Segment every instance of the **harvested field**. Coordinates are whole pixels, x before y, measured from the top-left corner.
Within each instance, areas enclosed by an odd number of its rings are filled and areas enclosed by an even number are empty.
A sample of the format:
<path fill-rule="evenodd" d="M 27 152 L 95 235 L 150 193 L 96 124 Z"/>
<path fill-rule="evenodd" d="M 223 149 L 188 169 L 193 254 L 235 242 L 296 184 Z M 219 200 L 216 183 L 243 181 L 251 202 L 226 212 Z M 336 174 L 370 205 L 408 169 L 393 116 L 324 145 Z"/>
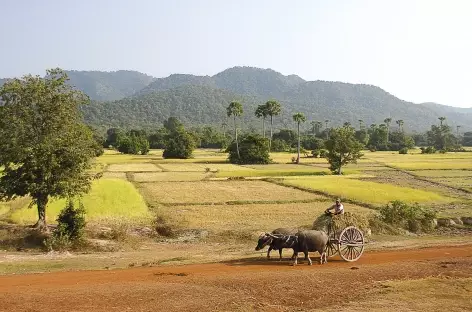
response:
<path fill-rule="evenodd" d="M 241 202 L 287 201 L 304 200 L 321 200 L 323 196 L 318 195 L 294 189 L 289 187 L 285 187 L 262 181 L 203 181 L 201 182 L 150 183 L 143 183 L 139 185 L 142 193 L 148 202 L 153 203 L 178 204 L 191 204 Z"/>
<path fill-rule="evenodd" d="M 158 164 L 164 171 L 177 172 L 206 172 L 208 167 L 208 169 L 213 172 L 218 171 L 246 171 L 249 169 L 244 167 L 236 165 L 230 164 L 202 164 L 194 163 L 178 164 L 172 163 L 174 164 Z"/>
<path fill-rule="evenodd" d="M 122 164 L 112 164 L 107 167 L 107 171 L 112 172 L 139 172 L 148 171 L 153 172 L 158 171 L 162 171 L 162 170 L 153 164 L 147 163 L 124 163 Z"/>
<path fill-rule="evenodd" d="M 134 173 L 133 176 L 135 182 L 168 182 L 195 181 L 199 181 L 204 179 L 210 176 L 210 174 L 199 172 L 147 172 L 145 173 Z"/>
<path fill-rule="evenodd" d="M 422 177 L 428 177 L 426 178 L 433 177 L 431 178 L 452 177 L 450 178 L 458 177 L 465 177 L 470 178 L 467 180 L 472 180 L 472 170 L 414 170 L 416 171 L 411 171 L 412 174 Z"/>
<path fill-rule="evenodd" d="M 264 260 L 264 256 L 212 264 L 177 266 L 163 266 L 107 271 L 67 272 L 27 275 L 0 276 L 0 295 L 1 309 L 11 312 L 24 311 L 48 311 L 52 309 L 78 311 L 168 311 L 169 307 L 181 311 L 313 311 L 364 311 L 368 310 L 379 311 L 469 311 L 471 303 L 472 250 L 470 246 L 457 247 L 439 247 L 405 251 L 367 252 L 355 263 L 342 262 L 334 258 L 328 259 L 328 264 L 308 266 L 304 264 L 291 268 L 286 262 Z M 349 289 L 336 295 L 330 295 L 334 289 L 345 289 L 347 284 Z M 305 289 L 317 291 L 299 291 Z"/>
<path fill-rule="evenodd" d="M 223 232 L 231 230 L 248 233 L 256 235 L 263 231 L 270 231 L 279 227 L 289 227 L 293 228 L 302 227 L 306 227 L 311 228 L 313 221 L 334 203 L 331 201 L 321 201 L 323 202 L 303 203 L 267 204 L 237 205 L 207 205 L 159 207 L 155 212 L 165 215 L 172 216 L 174 222 L 184 223 L 187 228 L 208 230 L 213 233 Z M 369 209 L 350 204 L 345 204 L 346 211 L 363 214 L 369 214 L 374 212 Z"/>
<path fill-rule="evenodd" d="M 297 179 L 284 179 L 283 183 L 285 184 L 323 192 L 343 198 L 355 200 L 360 202 L 378 205 L 385 204 L 393 200 L 401 200 L 410 203 L 418 202 L 423 203 L 447 203 L 454 200 L 433 192 L 398 186 L 387 184 L 359 180 L 342 176 L 321 176 L 319 177 L 309 177 Z"/>
<path fill-rule="evenodd" d="M 127 179 L 127 175 L 126 172 L 104 172 L 102 178 L 107 179 L 122 179 L 126 180 Z"/>
<path fill-rule="evenodd" d="M 472 191 L 472 176 L 471 178 L 465 177 L 451 177 L 447 178 L 431 178 L 431 180 L 439 183 L 458 188 L 460 188 Z"/>

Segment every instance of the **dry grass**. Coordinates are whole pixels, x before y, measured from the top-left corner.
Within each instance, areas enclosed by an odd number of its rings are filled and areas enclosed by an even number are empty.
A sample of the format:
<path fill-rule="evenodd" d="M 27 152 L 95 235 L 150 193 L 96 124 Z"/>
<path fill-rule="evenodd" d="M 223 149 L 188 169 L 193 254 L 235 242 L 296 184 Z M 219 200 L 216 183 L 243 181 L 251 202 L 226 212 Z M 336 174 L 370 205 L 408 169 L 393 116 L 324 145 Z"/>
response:
<path fill-rule="evenodd" d="M 166 182 L 187 181 L 199 181 L 204 179 L 210 175 L 205 173 L 199 172 L 148 172 L 146 173 L 134 173 L 134 181 L 139 182 Z"/>
<path fill-rule="evenodd" d="M 449 178 L 431 178 L 431 180 L 442 184 L 454 187 L 459 188 L 470 190 L 472 191 L 472 177 L 451 177 Z"/>
<path fill-rule="evenodd" d="M 417 202 L 422 203 L 442 203 L 451 202 L 453 199 L 442 196 L 436 193 L 405 187 L 396 186 L 388 184 L 357 180 L 353 178 L 349 178 L 344 176 L 321 176 L 319 177 L 309 177 L 293 179 L 287 178 L 282 182 L 285 184 L 325 192 L 342 198 L 355 200 L 365 203 L 377 205 L 382 205 L 394 200 L 399 200 L 411 203 Z"/>
<path fill-rule="evenodd" d="M 164 183 L 146 183 L 140 184 L 140 188 L 147 201 L 153 203 L 183 203 L 189 204 L 194 203 L 220 203 L 244 201 L 245 202 L 282 201 L 307 200 L 319 200 L 322 196 L 286 187 L 280 186 L 270 183 L 262 181 L 204 181 L 200 182 L 186 182 Z"/>
<path fill-rule="evenodd" d="M 178 164 L 160 164 L 160 166 L 164 171 L 177 172 L 206 172 L 207 170 L 212 172 L 221 171 L 247 171 L 248 169 L 244 167 L 236 165 L 230 164 L 200 164 L 196 163 Z"/>
<path fill-rule="evenodd" d="M 162 170 L 153 164 L 147 163 L 125 163 L 121 164 L 112 164 L 107 167 L 107 171 L 112 172 L 143 172 L 141 171 L 157 172 L 162 171 Z"/>
<path fill-rule="evenodd" d="M 380 283 L 367 298 L 363 298 L 340 306 L 336 306 L 313 311 L 377 311 L 381 312 L 400 311 L 416 311 L 420 312 L 445 311 L 470 311 L 472 304 L 472 278 L 459 278 L 455 279 L 443 278 L 428 278 L 417 280 L 389 281 Z"/>
<path fill-rule="evenodd" d="M 122 179 L 126 180 L 127 179 L 127 175 L 126 172 L 104 172 L 102 178 L 107 179 Z"/>
<path fill-rule="evenodd" d="M 421 177 L 425 177 L 429 178 L 430 177 L 434 178 L 445 177 L 452 177 L 450 178 L 459 177 L 466 177 L 470 179 L 472 179 L 472 170 L 416 170 L 411 172 L 413 173 L 413 174 Z"/>
<path fill-rule="evenodd" d="M 313 221 L 327 208 L 333 204 L 327 200 L 322 202 L 307 203 L 265 204 L 239 205 L 210 205 L 159 207 L 156 212 L 171 215 L 179 222 L 192 229 L 203 229 L 215 233 L 231 230 L 237 230 L 252 233 L 256 235 L 263 231 L 270 231 L 279 227 L 307 227 L 311 228 Z M 348 211 L 363 214 L 372 213 L 372 210 L 354 205 L 347 204 L 345 209 Z"/>

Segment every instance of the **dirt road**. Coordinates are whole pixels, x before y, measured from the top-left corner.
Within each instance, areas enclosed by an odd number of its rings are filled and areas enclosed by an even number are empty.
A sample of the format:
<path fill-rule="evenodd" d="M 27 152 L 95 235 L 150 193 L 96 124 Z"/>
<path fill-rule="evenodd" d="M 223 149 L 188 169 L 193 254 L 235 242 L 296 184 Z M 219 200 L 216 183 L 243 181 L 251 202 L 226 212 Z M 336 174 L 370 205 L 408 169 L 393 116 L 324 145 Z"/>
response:
<path fill-rule="evenodd" d="M 472 246 L 467 246 L 384 252 L 366 252 L 360 260 L 354 263 L 349 263 L 336 259 L 329 259 L 328 264 L 308 266 L 305 262 L 293 268 L 285 262 L 256 258 L 222 263 L 195 265 L 124 269 L 125 270 L 67 272 L 4 276 L 0 277 L 0 311 L 159 311 L 163 310 L 194 311 L 296 311 L 324 307 L 358 299 L 365 296 L 383 280 L 410 279 L 434 276 L 472 277 Z"/>

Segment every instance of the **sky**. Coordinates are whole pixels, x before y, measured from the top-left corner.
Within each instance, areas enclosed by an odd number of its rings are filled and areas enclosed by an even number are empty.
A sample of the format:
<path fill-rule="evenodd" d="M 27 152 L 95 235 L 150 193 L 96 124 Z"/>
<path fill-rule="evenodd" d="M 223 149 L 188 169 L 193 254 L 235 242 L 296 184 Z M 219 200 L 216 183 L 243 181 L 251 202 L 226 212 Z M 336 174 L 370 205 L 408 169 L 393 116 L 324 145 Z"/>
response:
<path fill-rule="evenodd" d="M 75 1 L 53 0 L 0 0 L 0 77 L 15 77 L 30 73 L 43 75 L 47 68 L 60 67 L 64 69 L 113 71 L 122 69 L 139 71 L 157 77 L 165 77 L 174 73 L 212 75 L 234 66 L 250 66 L 273 69 L 286 75 L 295 74 L 306 80 L 324 80 L 377 85 L 401 99 L 417 103 L 429 101 L 459 107 L 472 107 L 472 94 L 469 90 L 472 82 L 472 0 L 466 0 L 256 0 L 87 0 Z"/>

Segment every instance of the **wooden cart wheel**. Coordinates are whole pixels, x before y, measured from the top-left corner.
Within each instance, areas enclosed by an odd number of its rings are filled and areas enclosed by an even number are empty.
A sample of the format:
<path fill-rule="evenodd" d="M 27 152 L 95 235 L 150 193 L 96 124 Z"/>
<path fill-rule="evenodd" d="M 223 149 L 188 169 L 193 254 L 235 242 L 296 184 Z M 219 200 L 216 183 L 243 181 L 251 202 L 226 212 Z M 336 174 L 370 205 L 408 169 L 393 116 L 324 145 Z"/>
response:
<path fill-rule="evenodd" d="M 360 230 L 353 226 L 349 226 L 344 229 L 339 236 L 338 246 L 337 244 L 338 251 L 342 259 L 349 262 L 357 261 L 361 256 L 364 250 L 364 238 L 363 234 Z"/>
<path fill-rule="evenodd" d="M 338 252 L 338 248 L 336 243 L 329 240 L 326 246 L 325 252 L 326 252 L 327 257 L 330 257 L 328 258 L 335 256 Z"/>

